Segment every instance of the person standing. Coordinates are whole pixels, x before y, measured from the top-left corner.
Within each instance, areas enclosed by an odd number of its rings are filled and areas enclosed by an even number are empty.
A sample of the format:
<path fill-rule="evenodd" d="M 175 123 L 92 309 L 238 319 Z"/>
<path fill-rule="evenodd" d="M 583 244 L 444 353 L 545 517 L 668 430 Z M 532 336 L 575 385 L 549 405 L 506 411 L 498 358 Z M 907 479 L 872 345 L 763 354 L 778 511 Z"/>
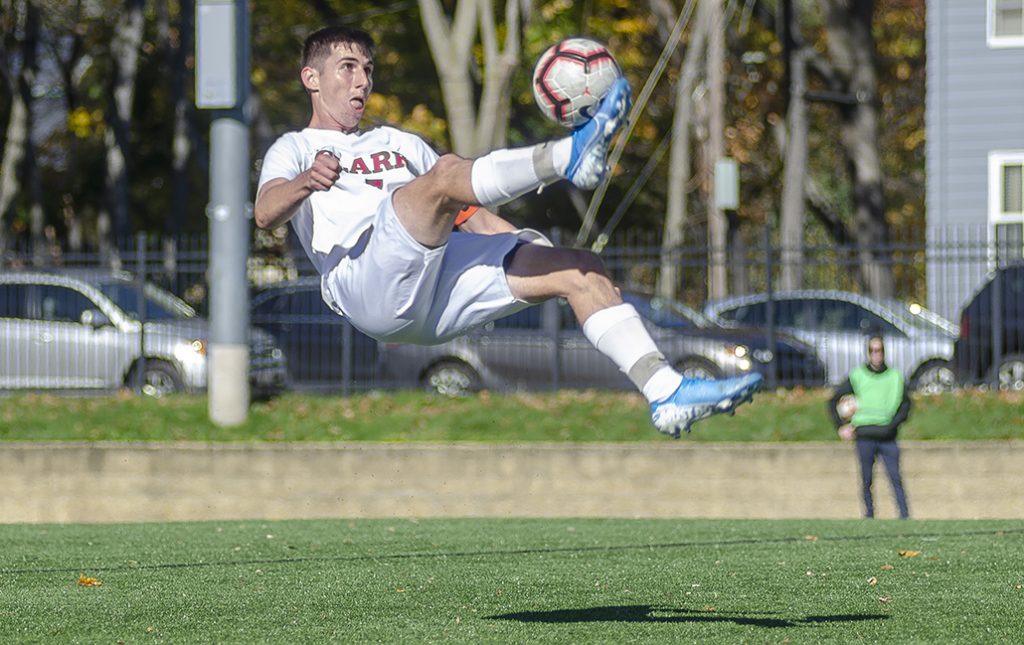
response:
<path fill-rule="evenodd" d="M 881 336 L 872 336 L 867 343 L 868 362 L 852 370 L 845 382 L 836 387 L 828 405 L 828 409 L 841 439 L 855 442 L 859 462 L 866 519 L 874 517 L 874 507 L 872 489 L 875 458 L 880 456 L 892 486 L 900 519 L 908 519 L 909 512 L 900 469 L 900 450 L 896 440 L 899 426 L 908 418 L 911 404 L 902 372 L 889 368 L 885 361 L 885 346 Z M 838 410 L 840 398 L 852 394 L 857 402 L 851 419 L 842 419 Z"/>

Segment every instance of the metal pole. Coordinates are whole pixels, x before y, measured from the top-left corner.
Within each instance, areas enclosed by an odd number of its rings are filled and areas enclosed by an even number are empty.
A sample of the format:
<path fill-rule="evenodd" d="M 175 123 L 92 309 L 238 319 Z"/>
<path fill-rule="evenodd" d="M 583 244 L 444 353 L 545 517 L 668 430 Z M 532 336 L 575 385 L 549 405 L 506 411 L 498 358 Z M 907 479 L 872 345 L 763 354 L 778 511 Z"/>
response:
<path fill-rule="evenodd" d="M 343 342 L 342 351 L 342 396 L 347 397 L 351 394 L 353 367 L 353 357 L 354 353 L 353 349 L 354 337 L 353 328 L 347 318 L 343 320 L 342 331 L 342 338 Z"/>
<path fill-rule="evenodd" d="M 146 365 L 146 327 L 147 317 L 145 293 L 146 271 L 146 237 L 145 233 L 139 233 L 136 238 L 136 258 L 137 270 L 136 274 L 137 304 L 137 310 L 139 325 L 139 357 L 133 385 L 138 393 L 144 393 Z"/>
<path fill-rule="evenodd" d="M 992 358 L 990 384 L 993 392 L 998 392 L 1000 388 L 999 370 L 1003 359 L 1003 349 L 1004 345 L 1003 334 L 1003 309 L 1005 305 L 1003 301 L 1003 278 L 997 252 L 996 269 L 992 283 L 991 291 L 992 295 L 991 304 L 991 318 Z"/>
<path fill-rule="evenodd" d="M 210 200 L 207 210 L 210 221 L 210 262 L 209 273 L 210 311 L 210 335 L 208 347 L 208 393 L 210 420 L 220 426 L 239 425 L 247 420 L 250 395 L 248 375 L 249 357 L 249 296 L 246 271 L 250 232 L 250 168 L 249 127 L 244 110 L 249 94 L 249 40 L 248 5 L 245 0 L 200 0 L 197 8 L 197 103 L 215 110 L 211 127 Z"/>
<path fill-rule="evenodd" d="M 775 305 L 773 289 L 773 265 L 770 227 L 766 224 L 763 229 L 763 235 L 765 254 L 766 291 L 767 295 L 766 306 L 766 331 L 768 348 L 772 355 L 772 359 L 769 363 L 768 378 L 768 389 L 775 389 L 778 381 L 778 364 L 779 360 L 776 341 L 775 326 Z"/>
<path fill-rule="evenodd" d="M 562 353 L 560 328 L 561 324 L 561 311 L 558 299 L 552 298 L 542 304 L 542 324 L 548 331 L 552 344 L 552 351 L 550 359 L 550 366 L 552 381 L 552 389 L 557 390 L 561 388 L 562 378 Z M 560 228 L 554 228 L 551 232 L 551 239 L 556 248 L 562 244 L 562 233 Z"/>

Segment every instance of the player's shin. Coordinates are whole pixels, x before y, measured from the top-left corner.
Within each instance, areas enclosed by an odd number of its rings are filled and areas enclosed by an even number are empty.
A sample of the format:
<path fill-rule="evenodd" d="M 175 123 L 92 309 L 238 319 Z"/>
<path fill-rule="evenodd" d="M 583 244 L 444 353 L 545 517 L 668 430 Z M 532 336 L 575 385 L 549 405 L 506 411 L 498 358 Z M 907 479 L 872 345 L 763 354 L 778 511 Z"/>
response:
<path fill-rule="evenodd" d="M 602 353 L 607 356 L 626 374 L 649 401 L 660 400 L 672 394 L 682 381 L 681 375 L 669 366 L 652 339 L 634 307 L 628 304 L 621 304 L 594 312 L 583 324 L 583 332 L 590 342 Z"/>

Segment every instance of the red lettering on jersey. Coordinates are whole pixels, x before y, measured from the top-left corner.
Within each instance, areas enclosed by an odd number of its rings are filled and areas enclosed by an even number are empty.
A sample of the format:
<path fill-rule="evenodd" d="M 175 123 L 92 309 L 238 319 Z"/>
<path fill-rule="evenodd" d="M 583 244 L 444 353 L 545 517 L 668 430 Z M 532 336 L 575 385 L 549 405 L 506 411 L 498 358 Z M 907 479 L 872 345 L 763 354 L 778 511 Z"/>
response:
<path fill-rule="evenodd" d="M 355 158 L 349 171 L 350 173 L 369 174 L 371 173 L 367 166 L 363 158 Z"/>
<path fill-rule="evenodd" d="M 390 153 L 386 151 L 371 154 L 371 159 L 373 163 L 373 172 L 378 173 L 384 170 L 391 170 L 393 167 L 388 158 L 390 157 Z"/>
<path fill-rule="evenodd" d="M 383 188 L 383 179 L 366 179 L 365 181 L 367 184 L 379 189 Z"/>
<path fill-rule="evenodd" d="M 407 159 L 402 155 L 400 153 L 394 152 L 394 168 L 401 168 L 406 167 L 407 163 Z"/>

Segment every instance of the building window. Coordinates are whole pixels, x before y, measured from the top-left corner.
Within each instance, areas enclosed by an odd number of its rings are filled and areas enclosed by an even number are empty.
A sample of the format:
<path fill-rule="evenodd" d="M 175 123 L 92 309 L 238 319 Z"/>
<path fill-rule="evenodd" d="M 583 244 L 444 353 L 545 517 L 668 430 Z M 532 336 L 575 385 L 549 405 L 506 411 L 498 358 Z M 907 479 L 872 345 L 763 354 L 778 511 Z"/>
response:
<path fill-rule="evenodd" d="M 987 21 L 987 40 L 990 47 L 998 48 L 1003 47 L 1024 47 L 1024 0 L 988 0 Z"/>
<path fill-rule="evenodd" d="M 989 223 L 1024 222 L 1024 150 L 992 152 L 989 156 Z"/>

